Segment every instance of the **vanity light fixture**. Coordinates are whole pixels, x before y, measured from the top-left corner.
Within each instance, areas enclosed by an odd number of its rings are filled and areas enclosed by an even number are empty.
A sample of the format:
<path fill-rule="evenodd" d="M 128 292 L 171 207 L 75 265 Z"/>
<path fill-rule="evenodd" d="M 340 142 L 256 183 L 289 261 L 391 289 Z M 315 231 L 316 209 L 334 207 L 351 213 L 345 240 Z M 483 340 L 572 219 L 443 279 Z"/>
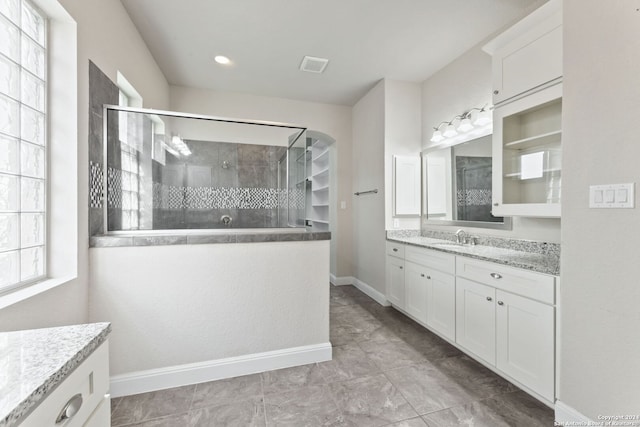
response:
<path fill-rule="evenodd" d="M 473 139 L 490 134 L 492 131 L 492 116 L 488 104 L 480 108 L 473 108 L 458 115 L 449 121 L 444 121 L 435 127 L 430 141 L 440 145 L 449 145 Z M 441 129 L 445 124 L 444 132 Z"/>

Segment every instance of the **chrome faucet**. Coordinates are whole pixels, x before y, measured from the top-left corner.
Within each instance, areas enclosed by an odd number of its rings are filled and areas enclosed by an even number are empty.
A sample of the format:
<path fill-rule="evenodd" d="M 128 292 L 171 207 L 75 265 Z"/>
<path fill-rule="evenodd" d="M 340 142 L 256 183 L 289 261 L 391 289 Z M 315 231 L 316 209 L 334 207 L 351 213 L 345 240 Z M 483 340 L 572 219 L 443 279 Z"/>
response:
<path fill-rule="evenodd" d="M 464 230 L 460 229 L 458 229 L 455 234 L 456 238 L 456 242 L 459 244 L 465 244 L 467 241 L 468 235 Z"/>

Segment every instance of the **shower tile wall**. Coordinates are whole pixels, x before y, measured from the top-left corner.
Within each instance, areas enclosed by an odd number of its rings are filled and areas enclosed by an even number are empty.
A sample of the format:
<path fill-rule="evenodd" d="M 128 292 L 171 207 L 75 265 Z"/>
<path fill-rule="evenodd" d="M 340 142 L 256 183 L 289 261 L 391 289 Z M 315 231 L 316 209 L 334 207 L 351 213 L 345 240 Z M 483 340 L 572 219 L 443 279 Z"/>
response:
<path fill-rule="evenodd" d="M 285 147 L 186 140 L 193 155 L 178 158 L 168 153 L 165 166 L 154 164 L 154 229 L 204 228 L 217 228 L 224 227 L 220 220 L 223 215 L 232 216 L 234 228 L 277 227 L 279 198 L 278 183 L 278 161 L 286 151 Z"/>
<path fill-rule="evenodd" d="M 119 101 L 119 89 L 93 62 L 89 61 L 89 139 L 89 236 L 104 234 L 103 213 L 104 144 L 103 123 L 103 108 L 104 104 L 117 105 Z M 135 114 L 126 114 L 123 119 L 127 121 L 127 140 L 137 145 L 138 149 L 136 153 L 138 165 L 137 177 L 138 209 L 137 215 L 140 228 L 147 229 L 152 228 L 153 190 L 151 154 L 152 148 L 152 122 L 147 116 Z M 123 210 L 123 178 L 119 119 L 118 112 L 111 111 L 108 118 L 107 165 L 107 178 L 108 194 L 107 205 L 109 230 L 121 230 Z"/>
<path fill-rule="evenodd" d="M 90 197 L 89 202 L 89 236 L 104 234 L 103 217 L 103 148 L 103 104 L 118 104 L 118 88 L 93 62 L 89 61 L 89 131 L 88 140 Z M 110 129 L 109 134 L 118 137 L 117 122 L 112 122 L 113 129 Z M 118 222 L 120 216 L 113 212 L 114 222 Z"/>

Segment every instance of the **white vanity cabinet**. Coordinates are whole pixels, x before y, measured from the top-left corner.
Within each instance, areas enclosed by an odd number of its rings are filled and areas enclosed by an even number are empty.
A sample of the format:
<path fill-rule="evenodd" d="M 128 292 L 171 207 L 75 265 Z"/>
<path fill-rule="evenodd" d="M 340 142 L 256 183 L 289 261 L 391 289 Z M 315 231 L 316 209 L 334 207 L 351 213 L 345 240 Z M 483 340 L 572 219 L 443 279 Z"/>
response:
<path fill-rule="evenodd" d="M 391 242 L 387 242 L 386 271 L 386 299 L 392 304 L 402 309 L 405 309 L 405 279 L 404 268 L 405 264 L 404 257 L 404 245 Z"/>
<path fill-rule="evenodd" d="M 431 249 L 387 241 L 387 298 L 392 305 L 506 378 L 524 387 L 550 405 L 555 400 L 555 328 L 556 280 L 554 276 Z"/>
<path fill-rule="evenodd" d="M 417 321 L 450 340 L 455 340 L 455 256 L 450 254 L 419 247 L 400 245 L 387 242 L 387 299 L 396 307 L 403 310 Z M 401 302 L 398 297 L 401 280 L 403 285 L 403 294 L 404 298 Z M 403 270 L 404 274 L 403 278 L 393 276 Z M 399 256 L 403 256 L 403 260 L 399 260 Z"/>
<path fill-rule="evenodd" d="M 555 280 L 553 276 L 508 267 L 484 261 L 457 257 L 456 273 L 457 277 L 457 303 L 456 335 L 458 344 L 508 376 L 551 402 L 554 402 L 555 354 Z"/>
<path fill-rule="evenodd" d="M 50 395 L 46 397 L 20 425 L 22 427 L 73 427 L 77 426 L 90 427 L 109 427 L 111 423 L 110 416 L 109 376 L 108 357 L 108 341 L 105 341 L 61 383 Z M 68 417 L 57 421 L 64 410 Z"/>

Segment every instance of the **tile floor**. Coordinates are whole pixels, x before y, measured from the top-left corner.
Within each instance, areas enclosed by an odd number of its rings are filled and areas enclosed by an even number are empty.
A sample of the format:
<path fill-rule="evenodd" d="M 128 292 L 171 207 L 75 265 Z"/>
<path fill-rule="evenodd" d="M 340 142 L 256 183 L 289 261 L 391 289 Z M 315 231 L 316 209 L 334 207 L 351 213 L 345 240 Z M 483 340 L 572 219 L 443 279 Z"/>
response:
<path fill-rule="evenodd" d="M 553 411 L 395 310 L 378 304 L 352 286 L 331 287 L 331 340 L 333 347 L 333 361 L 113 399 L 112 404 L 112 426 L 168 427 L 197 426 L 292 426 L 434 427 L 449 426 L 500 427 L 507 426 L 522 427 L 553 426 Z"/>

